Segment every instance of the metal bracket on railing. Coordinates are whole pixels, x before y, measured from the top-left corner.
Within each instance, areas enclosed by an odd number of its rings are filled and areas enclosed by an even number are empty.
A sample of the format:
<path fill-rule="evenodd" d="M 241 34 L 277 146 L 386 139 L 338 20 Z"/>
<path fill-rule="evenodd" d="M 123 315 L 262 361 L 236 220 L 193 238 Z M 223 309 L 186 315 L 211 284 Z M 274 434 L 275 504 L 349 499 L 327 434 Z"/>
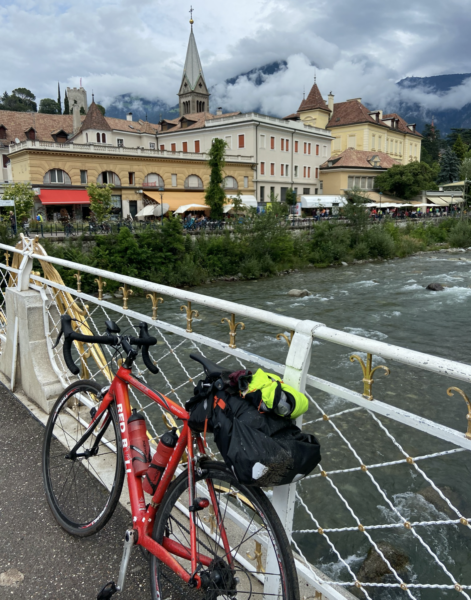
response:
<path fill-rule="evenodd" d="M 467 420 L 468 421 L 467 426 L 466 438 L 471 440 L 471 403 L 469 399 L 465 393 L 459 388 L 455 387 L 451 387 L 447 389 L 447 396 L 453 396 L 453 392 L 459 393 L 463 398 L 467 404 L 468 409 Z"/>
<path fill-rule="evenodd" d="M 159 297 L 158 297 L 156 292 L 152 292 L 152 293 L 146 295 L 146 298 L 151 299 L 152 303 L 152 320 L 157 320 L 158 302 L 162 303 L 164 302 L 163 298 Z"/>
<path fill-rule="evenodd" d="M 248 550 L 246 553 L 247 557 L 252 561 L 256 561 L 256 567 L 257 573 L 265 573 L 265 569 L 263 568 L 262 559 L 262 546 L 260 542 L 259 541 L 255 541 L 255 549 L 254 556 L 252 556 Z"/>
<path fill-rule="evenodd" d="M 7 250 L 5 253 L 5 263 L 8 268 L 9 265 L 10 254 Z"/>
<path fill-rule="evenodd" d="M 120 292 L 121 290 L 123 294 L 123 309 L 126 310 L 128 309 L 128 302 L 129 296 L 133 294 L 133 290 L 128 288 L 128 284 L 124 284 L 124 286 L 119 288 Z"/>
<path fill-rule="evenodd" d="M 230 319 L 225 317 L 221 319 L 221 323 L 228 322 L 230 329 L 230 339 L 229 348 L 236 348 L 236 334 L 238 326 L 240 326 L 241 330 L 245 330 L 245 324 L 242 322 L 235 322 L 235 315 L 236 314 L 232 313 Z"/>
<path fill-rule="evenodd" d="M 364 390 L 363 396 L 369 400 L 373 400 L 372 390 L 373 378 L 374 373 L 379 369 L 383 369 L 385 372 L 385 376 L 389 376 L 390 372 L 389 368 L 383 365 L 376 366 L 375 368 L 372 368 L 372 354 L 367 353 L 367 359 L 366 364 L 359 355 L 354 355 L 350 356 L 350 360 L 352 363 L 356 360 L 358 361 L 361 367 L 363 372 L 363 376 Z"/>
<path fill-rule="evenodd" d="M 107 284 L 107 283 L 102 281 L 102 277 L 101 276 L 97 278 L 99 279 L 95 279 L 94 282 L 97 283 L 98 287 L 98 299 L 101 301 L 103 298 L 103 289 Z"/>
<path fill-rule="evenodd" d="M 188 301 L 187 306 L 183 305 L 180 308 L 181 311 L 186 311 L 187 326 L 186 331 L 188 333 L 193 333 L 192 326 L 193 317 L 198 318 L 199 314 L 197 310 L 192 310 L 190 301 Z"/>
<path fill-rule="evenodd" d="M 281 339 L 284 339 L 288 345 L 288 347 L 290 347 L 293 339 L 294 333 L 293 329 L 292 331 L 291 329 L 289 337 L 284 333 L 280 333 L 276 335 L 276 339 L 279 341 L 281 341 Z"/>

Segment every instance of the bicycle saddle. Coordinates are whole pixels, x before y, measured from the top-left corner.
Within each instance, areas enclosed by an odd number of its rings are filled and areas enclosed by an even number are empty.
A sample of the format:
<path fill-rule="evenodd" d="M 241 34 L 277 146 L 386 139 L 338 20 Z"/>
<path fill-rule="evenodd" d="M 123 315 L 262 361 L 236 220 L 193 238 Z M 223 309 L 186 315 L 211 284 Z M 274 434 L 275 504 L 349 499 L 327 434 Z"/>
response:
<path fill-rule="evenodd" d="M 207 358 L 199 354 L 190 354 L 190 358 L 200 363 L 203 367 L 207 376 L 213 378 L 219 378 L 224 370 L 221 366 L 213 362 Z"/>

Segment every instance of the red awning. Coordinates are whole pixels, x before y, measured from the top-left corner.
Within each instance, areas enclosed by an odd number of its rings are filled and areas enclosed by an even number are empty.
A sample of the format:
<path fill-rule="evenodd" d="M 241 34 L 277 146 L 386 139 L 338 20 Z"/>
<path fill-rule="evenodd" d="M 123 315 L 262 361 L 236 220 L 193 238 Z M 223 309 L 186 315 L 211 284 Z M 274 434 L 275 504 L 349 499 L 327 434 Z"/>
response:
<path fill-rule="evenodd" d="M 79 190 L 41 189 L 39 197 L 43 205 L 85 204 L 89 204 L 90 200 L 87 191 L 83 190 Z"/>

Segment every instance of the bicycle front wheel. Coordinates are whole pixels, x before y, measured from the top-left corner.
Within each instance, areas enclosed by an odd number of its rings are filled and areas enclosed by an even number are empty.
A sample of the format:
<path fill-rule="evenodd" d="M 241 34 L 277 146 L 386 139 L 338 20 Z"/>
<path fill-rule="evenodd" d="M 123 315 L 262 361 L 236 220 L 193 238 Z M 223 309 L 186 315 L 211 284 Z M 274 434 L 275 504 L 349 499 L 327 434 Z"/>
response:
<path fill-rule="evenodd" d="M 152 554 L 150 558 L 150 575 L 153 600 L 170 597 L 174 600 L 186 600 L 189 596 L 198 600 L 214 600 L 218 597 L 241 600 L 261 600 L 265 597 L 275 600 L 299 600 L 299 588 L 295 566 L 288 539 L 274 508 L 261 489 L 241 485 L 224 463 L 205 461 L 196 477 L 196 496 L 210 501 L 208 506 L 194 513 L 196 526 L 197 572 L 204 583 L 204 589 L 189 589 L 188 585 Z M 167 549 L 191 576 L 191 564 L 188 558 L 191 546 L 188 512 L 188 474 L 185 470 L 170 486 L 157 513 L 152 537 Z M 211 496 L 211 485 L 215 495 Z"/>
<path fill-rule="evenodd" d="M 46 427 L 42 455 L 43 478 L 47 501 L 54 516 L 60 525 L 70 534 L 82 537 L 93 535 L 103 528 L 111 517 L 119 500 L 124 480 L 124 466 L 118 418 L 114 402 L 95 424 L 91 434 L 86 440 L 82 439 L 100 402 L 100 386 L 93 381 L 82 380 L 72 384 L 60 395 L 51 413 Z"/>

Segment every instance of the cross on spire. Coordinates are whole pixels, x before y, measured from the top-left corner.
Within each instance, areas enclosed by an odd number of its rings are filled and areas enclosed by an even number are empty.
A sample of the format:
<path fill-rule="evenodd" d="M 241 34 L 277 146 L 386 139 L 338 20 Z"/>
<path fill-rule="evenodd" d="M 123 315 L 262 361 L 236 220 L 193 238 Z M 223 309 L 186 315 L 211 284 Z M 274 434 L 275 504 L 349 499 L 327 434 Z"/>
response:
<path fill-rule="evenodd" d="M 190 19 L 190 23 L 192 27 L 194 22 L 193 18 L 193 14 L 194 10 L 192 6 L 191 6 L 189 11 L 191 16 Z"/>

